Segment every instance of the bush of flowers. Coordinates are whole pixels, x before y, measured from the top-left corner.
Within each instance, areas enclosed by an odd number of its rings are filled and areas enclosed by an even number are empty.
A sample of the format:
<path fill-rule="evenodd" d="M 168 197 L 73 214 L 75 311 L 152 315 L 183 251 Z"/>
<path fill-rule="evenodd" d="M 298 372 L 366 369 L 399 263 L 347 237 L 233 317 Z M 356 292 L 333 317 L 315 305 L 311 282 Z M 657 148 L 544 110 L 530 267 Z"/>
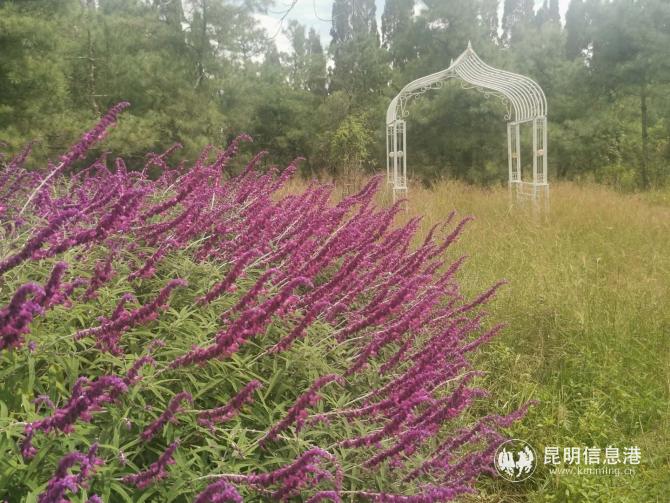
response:
<path fill-rule="evenodd" d="M 501 285 L 497 284 L 475 298 L 463 298 L 456 277 L 465 259 L 447 260 L 446 249 L 456 241 L 468 219 L 448 221 L 418 239 L 419 219 L 397 223 L 400 205 L 380 209 L 372 202 L 381 182 L 375 177 L 358 194 L 333 203 L 331 186 L 315 183 L 296 195 L 281 190 L 297 168 L 260 170 L 265 151 L 254 156 L 240 172 L 232 173 L 229 165 L 247 136 L 240 136 L 223 151 L 208 146 L 194 163 L 168 164 L 179 144 L 162 154 L 148 154 L 143 170 L 128 170 L 123 160 L 105 155 L 81 165 L 128 104 L 121 102 L 57 162 L 40 171 L 24 168 L 31 147 L 1 165 L 0 187 L 0 500 L 44 503 L 118 501 L 365 501 L 420 502 L 447 501 L 474 490 L 476 478 L 491 471 L 492 453 L 504 438 L 500 430 L 523 415 L 525 408 L 506 416 L 485 413 L 487 391 L 480 389 L 468 355 L 501 329 L 486 325 L 481 307 Z"/>

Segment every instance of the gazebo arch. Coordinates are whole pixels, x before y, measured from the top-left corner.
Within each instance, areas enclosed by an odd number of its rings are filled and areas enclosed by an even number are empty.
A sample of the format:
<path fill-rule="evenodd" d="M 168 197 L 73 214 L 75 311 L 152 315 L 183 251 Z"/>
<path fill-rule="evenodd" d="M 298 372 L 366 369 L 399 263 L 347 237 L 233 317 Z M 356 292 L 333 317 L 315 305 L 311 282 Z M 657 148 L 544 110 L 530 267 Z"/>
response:
<path fill-rule="evenodd" d="M 392 185 L 394 200 L 400 195 L 407 195 L 407 146 L 405 117 L 409 114 L 407 107 L 410 100 L 430 90 L 442 88 L 445 82 L 453 78 L 461 79 L 463 88 L 473 88 L 489 96 L 497 96 L 507 107 L 505 118 L 507 122 L 509 189 L 516 196 L 525 196 L 536 200 L 540 197 L 548 198 L 547 159 L 547 104 L 544 92 L 536 82 L 525 76 L 491 67 L 482 61 L 468 42 L 468 47 L 447 69 L 415 80 L 405 86 L 389 105 L 386 116 L 387 182 Z M 531 122 L 532 128 L 533 158 L 532 181 L 522 179 L 520 150 L 521 146 L 520 125 Z"/>

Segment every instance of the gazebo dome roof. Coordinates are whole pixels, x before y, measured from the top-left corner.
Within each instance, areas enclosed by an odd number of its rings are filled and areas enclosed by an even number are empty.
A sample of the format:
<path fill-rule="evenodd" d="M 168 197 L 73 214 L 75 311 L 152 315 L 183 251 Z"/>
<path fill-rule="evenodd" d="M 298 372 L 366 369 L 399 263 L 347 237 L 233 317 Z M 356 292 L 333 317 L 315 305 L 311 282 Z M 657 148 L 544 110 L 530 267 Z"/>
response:
<path fill-rule="evenodd" d="M 547 102 L 544 92 L 536 82 L 525 76 L 511 72 L 494 68 L 484 63 L 474 50 L 469 42 L 465 51 L 444 70 L 415 80 L 406 85 L 392 101 L 387 111 L 386 119 L 387 125 L 391 125 L 394 121 L 407 115 L 406 106 L 410 99 L 432 89 L 438 89 L 442 87 L 444 82 L 451 78 L 459 78 L 464 82 L 487 94 L 494 94 L 506 100 L 514 114 L 514 121 L 523 122 L 547 115 Z M 508 113 L 507 119 L 511 119 L 511 113 Z"/>

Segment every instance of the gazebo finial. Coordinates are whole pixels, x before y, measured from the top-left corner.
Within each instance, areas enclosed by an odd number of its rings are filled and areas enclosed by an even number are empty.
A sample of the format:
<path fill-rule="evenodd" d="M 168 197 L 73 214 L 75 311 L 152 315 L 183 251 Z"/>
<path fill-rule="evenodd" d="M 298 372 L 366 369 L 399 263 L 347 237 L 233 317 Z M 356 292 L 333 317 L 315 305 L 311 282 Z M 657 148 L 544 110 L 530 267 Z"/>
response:
<path fill-rule="evenodd" d="M 468 40 L 468 49 L 472 49 L 472 45 L 470 40 Z"/>

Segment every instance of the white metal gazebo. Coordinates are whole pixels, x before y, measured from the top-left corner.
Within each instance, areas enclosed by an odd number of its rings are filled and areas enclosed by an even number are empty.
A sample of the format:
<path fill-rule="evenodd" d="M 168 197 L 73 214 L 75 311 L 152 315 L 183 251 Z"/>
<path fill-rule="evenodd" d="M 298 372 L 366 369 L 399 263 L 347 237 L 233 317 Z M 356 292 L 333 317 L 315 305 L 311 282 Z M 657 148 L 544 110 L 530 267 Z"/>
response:
<path fill-rule="evenodd" d="M 386 116 L 387 183 L 392 185 L 394 200 L 399 196 L 406 196 L 408 187 L 407 180 L 407 143 L 405 118 L 408 114 L 408 104 L 411 99 L 425 93 L 430 90 L 442 88 L 445 82 L 453 78 L 460 79 L 464 88 L 473 88 L 489 96 L 497 96 L 507 105 L 506 122 L 507 120 L 509 188 L 515 196 L 526 196 L 536 201 L 540 198 L 548 199 L 547 160 L 547 104 L 544 92 L 536 82 L 526 76 L 494 68 L 483 62 L 468 42 L 468 47 L 447 69 L 418 79 L 406 85 L 390 103 Z M 520 126 L 528 122 L 532 127 L 532 148 L 533 154 L 532 181 L 523 180 L 521 166 L 521 135 Z"/>

